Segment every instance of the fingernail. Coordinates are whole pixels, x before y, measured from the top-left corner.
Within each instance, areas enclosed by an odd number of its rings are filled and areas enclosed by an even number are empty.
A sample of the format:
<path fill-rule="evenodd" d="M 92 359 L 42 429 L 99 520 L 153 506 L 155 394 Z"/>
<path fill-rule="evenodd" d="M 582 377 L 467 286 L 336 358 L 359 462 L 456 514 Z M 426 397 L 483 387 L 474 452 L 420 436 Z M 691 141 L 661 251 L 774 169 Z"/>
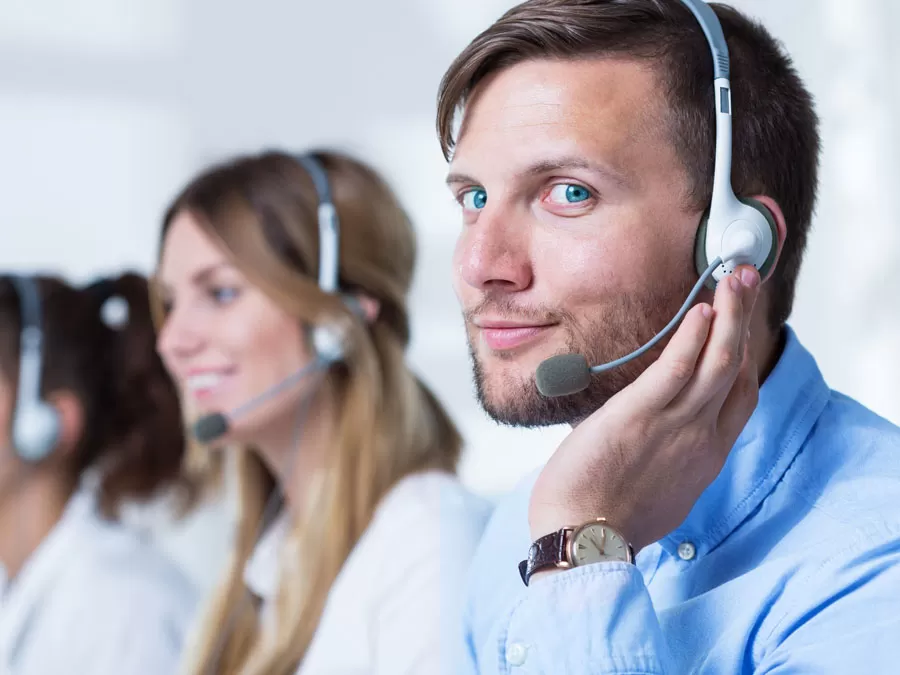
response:
<path fill-rule="evenodd" d="M 703 315 L 706 319 L 709 319 L 712 315 L 712 308 L 708 305 L 703 305 L 701 310 Z"/>
<path fill-rule="evenodd" d="M 749 288 L 753 288 L 759 283 L 759 275 L 755 269 L 746 268 L 741 271 L 741 280 L 744 285 Z"/>
<path fill-rule="evenodd" d="M 730 275 L 729 280 L 730 288 L 736 292 L 740 292 L 741 288 L 741 281 L 734 275 Z"/>

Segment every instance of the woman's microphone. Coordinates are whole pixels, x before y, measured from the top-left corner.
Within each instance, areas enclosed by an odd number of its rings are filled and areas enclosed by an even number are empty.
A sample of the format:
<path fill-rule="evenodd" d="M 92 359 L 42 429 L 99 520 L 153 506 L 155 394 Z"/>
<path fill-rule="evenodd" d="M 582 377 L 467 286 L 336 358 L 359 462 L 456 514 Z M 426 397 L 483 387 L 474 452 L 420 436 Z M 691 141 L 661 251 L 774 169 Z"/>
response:
<path fill-rule="evenodd" d="M 231 422 L 265 403 L 282 392 L 298 383 L 308 376 L 325 369 L 330 362 L 321 358 L 316 359 L 291 375 L 228 413 L 217 412 L 208 414 L 201 417 L 193 424 L 192 433 L 196 440 L 204 444 L 209 443 L 225 435 L 229 430 Z"/>
<path fill-rule="evenodd" d="M 198 442 L 206 444 L 224 436 L 229 431 L 229 423 L 261 405 L 302 380 L 308 376 L 326 369 L 332 364 L 344 359 L 346 347 L 346 329 L 336 324 L 317 325 L 311 330 L 310 339 L 316 357 L 308 364 L 278 383 L 228 413 L 210 413 L 199 418 L 192 427 L 192 434 Z"/>

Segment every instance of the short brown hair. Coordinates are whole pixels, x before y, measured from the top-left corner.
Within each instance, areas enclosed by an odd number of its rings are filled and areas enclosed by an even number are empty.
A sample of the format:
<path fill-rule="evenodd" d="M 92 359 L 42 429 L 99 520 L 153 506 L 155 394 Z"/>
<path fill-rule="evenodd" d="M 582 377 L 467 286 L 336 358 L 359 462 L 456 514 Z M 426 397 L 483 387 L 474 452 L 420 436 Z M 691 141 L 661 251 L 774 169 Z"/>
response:
<path fill-rule="evenodd" d="M 705 209 L 711 197 L 715 142 L 712 57 L 699 23 L 680 0 L 527 0 L 510 10 L 477 37 L 456 58 L 442 79 L 438 96 L 437 128 L 444 156 L 449 160 L 455 143 L 453 124 L 457 112 L 483 78 L 517 64 L 534 59 L 577 59 L 601 57 L 621 57 L 659 62 L 659 77 L 671 108 L 669 131 L 690 183 L 690 206 Z M 730 52 L 733 109 L 733 186 L 737 196 L 767 195 L 780 204 L 789 232 L 771 281 L 773 290 L 769 322 L 774 330 L 783 326 L 791 313 L 796 284 L 816 203 L 820 146 L 818 122 L 812 99 L 783 48 L 763 26 L 730 7 L 719 3 L 711 5 L 721 22 Z"/>
<path fill-rule="evenodd" d="M 45 398 L 61 389 L 73 392 L 83 409 L 83 427 L 71 459 L 70 470 L 73 483 L 88 468 L 100 468 L 98 501 L 102 514 L 114 518 L 127 500 L 147 501 L 166 487 L 176 487 L 183 501 L 194 496 L 182 471 L 185 437 L 178 394 L 156 351 L 147 278 L 132 272 L 77 289 L 58 277 L 40 276 L 35 279 L 41 299 L 42 345 L 41 395 Z M 22 321 L 20 298 L 9 278 L 0 278 L 0 372 L 14 384 L 18 381 Z M 101 317 L 103 303 L 115 295 L 129 304 L 126 324 L 111 328 Z"/>

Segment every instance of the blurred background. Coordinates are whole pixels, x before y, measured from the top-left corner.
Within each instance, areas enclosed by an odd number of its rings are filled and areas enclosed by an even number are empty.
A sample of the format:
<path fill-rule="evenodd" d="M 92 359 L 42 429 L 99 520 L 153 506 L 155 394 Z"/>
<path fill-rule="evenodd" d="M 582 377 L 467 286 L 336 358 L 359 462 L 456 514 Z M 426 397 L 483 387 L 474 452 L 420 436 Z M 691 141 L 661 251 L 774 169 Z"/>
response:
<path fill-rule="evenodd" d="M 417 224 L 420 244 L 419 270 L 412 300 L 413 341 L 408 359 L 449 406 L 468 441 L 461 476 L 473 489 L 490 496 L 501 494 L 548 457 L 567 430 L 520 431 L 499 427 L 485 417 L 474 400 L 462 322 L 450 284 L 450 255 L 459 227 L 456 206 L 442 183 L 446 170 L 434 133 L 434 102 L 439 79 L 459 49 L 514 3 L 498 0 L 349 0 L 341 3 L 277 0 L 4 0 L 0 5 L 0 189 L 3 203 L 0 246 L 0 269 L 52 270 L 80 281 L 129 266 L 150 274 L 157 256 L 157 233 L 164 206 L 197 169 L 229 155 L 274 147 L 298 150 L 325 145 L 354 153 L 385 172 Z M 817 98 L 824 139 L 823 171 L 818 212 L 801 280 L 792 324 L 817 359 L 831 385 L 900 424 L 900 207 L 895 192 L 900 186 L 900 79 L 895 64 L 900 63 L 900 4 L 894 0 L 734 0 L 731 4 L 762 20 L 793 54 L 797 67 Z M 147 520 L 161 541 L 201 585 L 208 586 L 227 542 L 229 511 L 216 502 L 179 526 L 151 513 Z"/>

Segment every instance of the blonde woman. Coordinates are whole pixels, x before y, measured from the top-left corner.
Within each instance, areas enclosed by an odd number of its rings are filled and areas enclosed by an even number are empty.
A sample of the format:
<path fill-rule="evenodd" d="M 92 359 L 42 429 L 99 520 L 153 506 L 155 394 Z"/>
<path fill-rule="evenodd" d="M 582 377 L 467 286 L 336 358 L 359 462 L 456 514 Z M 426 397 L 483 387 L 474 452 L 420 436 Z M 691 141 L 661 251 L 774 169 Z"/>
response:
<path fill-rule="evenodd" d="M 230 564 L 186 657 L 186 674 L 281 675 L 323 673 L 411 674 L 452 673 L 464 574 L 488 514 L 484 503 L 465 491 L 454 476 L 462 440 L 444 409 L 404 363 L 404 351 L 410 335 L 406 303 L 416 257 L 412 225 L 386 183 L 370 168 L 344 155 L 319 153 L 299 157 L 273 152 L 217 165 L 193 180 L 176 199 L 164 218 L 156 291 L 161 309 L 158 348 L 194 416 L 205 415 L 195 432 L 213 448 L 230 448 L 240 488 L 239 527 Z"/>

